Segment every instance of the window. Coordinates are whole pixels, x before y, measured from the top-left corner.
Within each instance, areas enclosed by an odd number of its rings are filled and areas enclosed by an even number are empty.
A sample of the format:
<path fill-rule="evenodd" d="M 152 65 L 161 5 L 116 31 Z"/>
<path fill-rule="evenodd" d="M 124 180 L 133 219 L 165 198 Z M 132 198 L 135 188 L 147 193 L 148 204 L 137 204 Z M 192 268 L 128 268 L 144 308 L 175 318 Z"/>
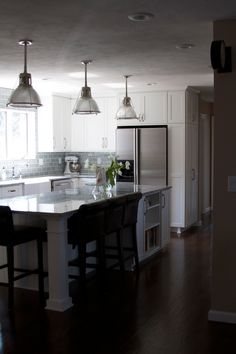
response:
<path fill-rule="evenodd" d="M 20 159 L 31 159 L 35 158 L 36 154 L 36 113 L 32 111 L 28 111 L 8 109 L 0 109 L 0 160 L 9 159 L 13 160 Z"/>

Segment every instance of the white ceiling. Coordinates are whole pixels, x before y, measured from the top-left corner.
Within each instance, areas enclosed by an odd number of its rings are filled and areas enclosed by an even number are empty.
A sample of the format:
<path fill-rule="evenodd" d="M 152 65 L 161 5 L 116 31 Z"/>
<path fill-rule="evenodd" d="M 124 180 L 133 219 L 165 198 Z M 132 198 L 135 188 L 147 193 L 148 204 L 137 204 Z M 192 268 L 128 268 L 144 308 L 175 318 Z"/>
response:
<path fill-rule="evenodd" d="M 28 50 L 28 70 L 32 75 L 34 89 L 45 92 L 50 88 L 56 92 L 67 93 L 77 95 L 84 80 L 72 78 L 67 73 L 82 71 L 84 68 L 79 61 L 92 58 L 93 62 L 88 68 L 89 73 L 96 74 L 97 78 L 89 78 L 88 83 L 92 88 L 92 93 L 106 90 L 105 83 L 123 83 L 123 74 L 132 74 L 129 83 L 134 91 L 143 90 L 156 90 L 168 88 L 180 88 L 190 86 L 202 87 L 204 91 L 208 92 L 208 87 L 213 87 L 213 72 L 210 66 L 209 53 L 210 46 L 213 36 L 212 29 L 214 20 L 236 18 L 236 0 L 178 0 L 167 0 L 163 1 L 149 0 L 18 0 L 1 1 L 0 22 L 1 26 L 0 37 L 0 86 L 15 88 L 18 82 L 18 75 L 23 69 L 23 48 L 17 44 L 20 39 L 31 39 L 35 42 Z M 136 12 L 151 12 L 155 17 L 148 22 L 132 22 L 128 19 L 128 15 Z M 194 47 L 187 50 L 176 49 L 176 45 L 182 43 L 194 43 Z M 158 84 L 150 87 L 146 84 L 154 82 Z"/>

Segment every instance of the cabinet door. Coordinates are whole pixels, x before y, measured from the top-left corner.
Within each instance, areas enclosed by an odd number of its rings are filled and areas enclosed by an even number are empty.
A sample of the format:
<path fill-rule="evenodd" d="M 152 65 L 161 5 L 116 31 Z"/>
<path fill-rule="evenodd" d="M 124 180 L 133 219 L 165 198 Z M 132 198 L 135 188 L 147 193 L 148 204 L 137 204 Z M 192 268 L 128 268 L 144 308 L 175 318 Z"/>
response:
<path fill-rule="evenodd" d="M 71 109 L 71 102 L 69 98 L 58 96 L 53 96 L 53 135 L 54 151 L 69 151 L 71 146 Z"/>
<path fill-rule="evenodd" d="M 156 125 L 156 124 L 160 125 L 168 123 L 167 122 L 167 92 L 153 92 L 149 93 L 145 93 L 145 108 L 143 124 L 152 124 Z"/>
<path fill-rule="evenodd" d="M 85 132 L 86 138 L 86 145 L 87 151 L 102 151 L 104 150 L 106 141 L 105 140 L 105 131 L 106 111 L 105 102 L 104 98 L 95 98 L 101 112 L 102 113 L 96 114 L 86 115 L 85 120 L 86 118 L 86 134 Z"/>
<path fill-rule="evenodd" d="M 86 151 L 85 136 L 85 121 L 86 117 L 82 115 L 74 114 L 72 114 L 71 119 L 71 150 L 73 151 L 80 152 Z M 71 112 L 73 109 L 76 101 L 74 98 L 71 102 Z"/>
<path fill-rule="evenodd" d="M 161 213 L 161 247 L 164 248 L 169 244 L 170 240 L 170 191 L 169 189 L 167 190 L 163 190 L 161 193 L 161 199 L 162 197 L 161 204 L 161 208 L 162 206 Z"/>
<path fill-rule="evenodd" d="M 169 172 L 169 184 L 172 186 L 171 191 L 171 203 L 170 201 L 171 209 L 171 227 L 185 227 L 184 223 L 185 194 L 185 134 L 185 124 L 172 124 L 168 126 L 168 156 L 169 164 L 168 162 Z"/>
<path fill-rule="evenodd" d="M 23 185 L 22 183 L 20 184 L 10 185 L 2 187 L 1 188 L 1 197 L 3 198 L 7 198 L 12 197 L 19 196 L 23 195 Z"/>
<path fill-rule="evenodd" d="M 187 90 L 186 93 L 186 122 L 193 124 L 198 124 L 199 108 L 199 95 L 196 93 L 189 90 Z"/>
<path fill-rule="evenodd" d="M 106 106 L 105 115 L 106 115 L 105 120 L 105 134 L 104 132 L 105 138 L 105 145 L 104 150 L 114 152 L 115 150 L 115 134 L 117 123 L 117 119 L 116 121 L 115 116 L 117 109 L 116 103 L 117 101 L 115 97 L 109 97 L 105 99 Z"/>
<path fill-rule="evenodd" d="M 172 92 L 168 92 L 168 123 L 184 123 L 185 121 L 185 92 L 183 91 L 174 91 Z"/>
<path fill-rule="evenodd" d="M 184 219 L 185 202 L 184 195 L 185 197 L 184 190 L 184 179 L 182 178 L 176 177 L 172 177 L 169 182 L 172 188 L 171 187 L 170 196 L 170 223 L 171 227 L 181 228 L 185 227 L 185 217 Z"/>
<path fill-rule="evenodd" d="M 186 227 L 191 225 L 198 221 L 198 126 L 193 124 L 186 127 L 186 182 L 185 180 L 186 186 Z"/>
<path fill-rule="evenodd" d="M 53 114 L 52 97 L 50 96 L 41 96 L 42 106 L 37 110 L 38 124 L 38 152 L 49 152 L 53 151 Z"/>
<path fill-rule="evenodd" d="M 185 125 L 183 124 L 170 124 L 172 125 L 168 125 L 168 159 L 169 177 L 180 177 L 184 178 L 185 170 Z"/>

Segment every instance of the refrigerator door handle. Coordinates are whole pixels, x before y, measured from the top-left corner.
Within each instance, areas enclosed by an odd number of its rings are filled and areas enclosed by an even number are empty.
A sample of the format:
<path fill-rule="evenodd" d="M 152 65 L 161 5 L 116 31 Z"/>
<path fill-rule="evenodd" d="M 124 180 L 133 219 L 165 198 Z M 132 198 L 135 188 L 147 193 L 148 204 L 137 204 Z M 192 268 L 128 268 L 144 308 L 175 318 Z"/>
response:
<path fill-rule="evenodd" d="M 139 129 L 134 129 L 134 140 L 133 138 L 134 144 L 134 182 L 135 184 L 139 184 Z"/>

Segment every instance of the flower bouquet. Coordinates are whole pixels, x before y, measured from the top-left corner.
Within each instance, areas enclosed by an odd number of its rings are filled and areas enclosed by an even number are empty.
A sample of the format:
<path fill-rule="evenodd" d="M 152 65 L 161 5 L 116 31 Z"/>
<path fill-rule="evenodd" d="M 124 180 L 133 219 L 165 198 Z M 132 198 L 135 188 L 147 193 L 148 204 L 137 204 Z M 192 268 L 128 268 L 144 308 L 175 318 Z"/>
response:
<path fill-rule="evenodd" d="M 130 168 L 130 162 L 128 161 L 124 162 L 126 163 L 118 162 L 115 158 L 111 158 L 111 162 L 109 166 L 106 169 L 106 177 L 107 185 L 113 187 L 115 186 L 116 182 L 116 176 L 118 175 L 122 175 L 122 170 L 124 169 L 129 170 Z"/>

